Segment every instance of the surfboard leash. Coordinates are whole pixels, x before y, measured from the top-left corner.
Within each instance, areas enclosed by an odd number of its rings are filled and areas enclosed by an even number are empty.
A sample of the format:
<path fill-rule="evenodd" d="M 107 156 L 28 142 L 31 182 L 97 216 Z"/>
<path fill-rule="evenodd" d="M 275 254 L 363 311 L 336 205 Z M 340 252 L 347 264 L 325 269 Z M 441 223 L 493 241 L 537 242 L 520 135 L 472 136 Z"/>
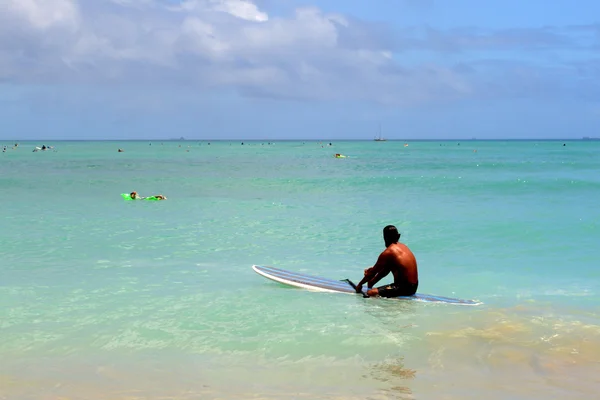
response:
<path fill-rule="evenodd" d="M 358 292 L 356 292 L 357 287 L 356 286 L 351 280 L 347 279 L 343 279 L 342 281 L 344 281 L 351 285 L 352 287 L 358 295 Z M 363 295 L 363 298 L 368 298 L 371 297 L 363 292 L 360 293 Z"/>

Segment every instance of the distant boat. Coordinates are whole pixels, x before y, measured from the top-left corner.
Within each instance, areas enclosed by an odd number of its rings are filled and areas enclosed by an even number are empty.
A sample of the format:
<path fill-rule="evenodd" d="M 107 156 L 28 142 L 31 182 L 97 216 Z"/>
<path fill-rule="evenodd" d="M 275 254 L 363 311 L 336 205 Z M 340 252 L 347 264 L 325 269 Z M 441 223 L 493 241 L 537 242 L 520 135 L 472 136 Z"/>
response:
<path fill-rule="evenodd" d="M 374 141 L 385 141 L 388 139 L 383 138 L 381 134 L 381 126 L 379 123 L 379 135 L 375 137 Z"/>

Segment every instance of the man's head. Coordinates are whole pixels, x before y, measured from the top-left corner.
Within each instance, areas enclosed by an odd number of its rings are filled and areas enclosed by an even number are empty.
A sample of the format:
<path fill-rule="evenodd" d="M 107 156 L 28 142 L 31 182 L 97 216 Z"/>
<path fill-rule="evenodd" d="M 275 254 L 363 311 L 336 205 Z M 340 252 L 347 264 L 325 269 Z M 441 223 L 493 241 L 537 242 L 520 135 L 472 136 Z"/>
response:
<path fill-rule="evenodd" d="M 394 243 L 397 243 L 400 237 L 400 235 L 397 229 L 394 225 L 387 225 L 383 230 L 383 235 L 386 246 L 386 247 Z"/>

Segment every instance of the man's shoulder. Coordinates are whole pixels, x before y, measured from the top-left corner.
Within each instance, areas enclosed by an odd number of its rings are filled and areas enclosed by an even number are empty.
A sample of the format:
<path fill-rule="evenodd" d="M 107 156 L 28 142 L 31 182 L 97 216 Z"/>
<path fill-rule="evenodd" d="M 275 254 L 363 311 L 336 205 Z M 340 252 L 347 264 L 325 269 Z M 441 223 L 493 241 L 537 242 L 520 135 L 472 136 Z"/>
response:
<path fill-rule="evenodd" d="M 399 242 L 389 246 L 384 252 L 387 255 L 395 257 L 400 256 L 407 254 L 412 253 L 410 249 L 404 244 Z"/>
<path fill-rule="evenodd" d="M 381 253 L 381 255 L 389 254 L 392 250 L 392 246 L 389 246 L 385 248 Z"/>
<path fill-rule="evenodd" d="M 386 258 L 394 255 L 396 251 L 394 248 L 394 246 L 389 246 L 385 250 L 384 249 L 380 255 L 381 257 Z"/>
<path fill-rule="evenodd" d="M 398 242 L 396 243 L 394 243 L 387 247 L 385 251 L 392 252 L 394 252 L 398 250 L 404 248 L 404 246 L 402 243 Z"/>
<path fill-rule="evenodd" d="M 395 244 L 395 246 L 396 248 L 402 250 L 408 250 L 410 251 L 409 247 L 406 244 L 399 242 Z"/>

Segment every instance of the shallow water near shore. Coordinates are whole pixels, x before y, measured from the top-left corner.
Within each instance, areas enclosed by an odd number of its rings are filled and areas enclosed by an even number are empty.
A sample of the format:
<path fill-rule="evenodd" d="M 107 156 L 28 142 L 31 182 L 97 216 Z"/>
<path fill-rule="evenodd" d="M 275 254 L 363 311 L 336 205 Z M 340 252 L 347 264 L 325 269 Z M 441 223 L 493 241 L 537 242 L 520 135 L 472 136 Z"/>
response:
<path fill-rule="evenodd" d="M 186 398 L 469 399 L 505 399 L 592 398 L 600 388 L 599 238 L 600 143 L 572 141 L 447 142 L 330 142 L 168 142 L 55 142 L 51 151 L 31 152 L 38 143 L 24 142 L 0 155 L 3 216 L 0 231 L 0 398 L 145 399 Z M 420 293 L 479 300 L 484 304 L 476 307 L 421 303 L 306 291 L 268 281 L 251 270 L 254 263 L 337 279 L 357 279 L 383 249 L 381 228 L 394 223 L 419 261 Z M 167 202 L 124 201 L 119 195 L 134 190 L 145 196 L 165 194 Z M 334 159 L 335 152 L 349 157 Z"/>

